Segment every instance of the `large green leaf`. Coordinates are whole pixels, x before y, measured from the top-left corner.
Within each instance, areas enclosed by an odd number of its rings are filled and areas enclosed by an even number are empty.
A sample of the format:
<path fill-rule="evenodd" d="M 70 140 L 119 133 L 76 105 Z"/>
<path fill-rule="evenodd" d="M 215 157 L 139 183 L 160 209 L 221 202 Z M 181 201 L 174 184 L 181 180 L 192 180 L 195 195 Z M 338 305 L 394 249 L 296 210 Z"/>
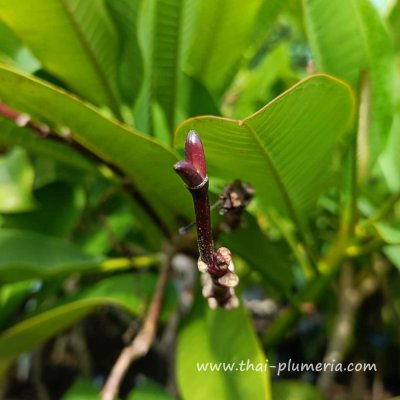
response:
<path fill-rule="evenodd" d="M 383 175 L 391 191 L 395 192 L 400 190 L 400 157 L 398 156 L 400 147 L 400 115 L 395 115 L 392 127 L 385 150 L 382 153 L 379 159 L 379 164 L 382 170 Z"/>
<path fill-rule="evenodd" d="M 17 148 L 5 155 L 0 157 L 0 212 L 19 212 L 32 209 L 34 205 L 34 200 L 32 196 L 34 172 L 26 153 L 23 149 Z"/>
<path fill-rule="evenodd" d="M 209 398 L 221 400 L 239 400 L 243 399 L 270 400 L 269 375 L 268 367 L 265 369 L 266 359 L 256 337 L 247 314 L 243 306 L 231 311 L 221 310 L 209 310 L 202 299 L 196 305 L 190 320 L 181 329 L 178 340 L 177 359 L 177 379 L 181 394 L 184 400 L 201 400 Z M 210 371 L 210 366 L 214 368 L 221 370 Z M 201 370 L 201 365 L 208 369 L 207 371 Z M 227 367 L 233 370 L 227 371 Z"/>
<path fill-rule="evenodd" d="M 72 272 L 97 269 L 103 258 L 86 255 L 78 248 L 62 240 L 27 231 L 9 230 L 2 229 L 0 232 L 0 276 L 2 281 L 10 282 L 35 278 L 42 278 L 64 273 L 65 274 Z"/>
<path fill-rule="evenodd" d="M 150 255 L 146 256 L 139 256 L 128 259 L 123 258 L 107 259 L 101 256 L 91 255 L 83 252 L 79 248 L 60 239 L 26 231 L 22 231 L 7 229 L 2 229 L 0 232 L 0 280 L 4 282 L 12 282 L 30 279 L 47 278 L 55 276 L 63 276 L 75 272 L 99 272 L 124 269 L 134 267 L 148 267 L 159 263 L 159 258 Z"/>
<path fill-rule="evenodd" d="M 220 242 L 231 250 L 233 254 L 239 256 L 248 263 L 251 268 L 259 272 L 265 281 L 281 294 L 287 292 L 292 288 L 294 279 L 288 257 L 289 251 L 285 246 L 281 248 L 271 242 L 267 236 L 263 234 L 254 217 L 246 213 L 246 215 L 243 226 L 219 237 Z"/>
<path fill-rule="evenodd" d="M 22 40 L 33 52 L 40 61 L 44 68 L 66 83 L 70 87 L 79 94 L 96 103 L 108 105 L 114 113 L 119 114 L 118 95 L 116 87 L 117 77 L 117 54 L 118 44 L 116 31 L 101 0 L 44 0 L 39 2 L 34 0 L 22 0 L 15 3 L 5 0 L 0 0 L 0 17 Z"/>
<path fill-rule="evenodd" d="M 173 400 L 174 398 L 165 391 L 164 388 L 157 383 L 149 379 L 147 379 L 142 382 L 132 391 L 127 400 Z"/>
<path fill-rule="evenodd" d="M 1 311 L 0 316 L 0 330 L 2 330 L 5 326 L 9 325 L 10 317 L 18 307 L 20 307 L 22 302 L 26 299 L 28 295 L 32 290 L 34 282 L 30 281 L 24 281 L 15 283 L 2 285 L 0 289 L 0 307 Z"/>
<path fill-rule="evenodd" d="M 8 146 L 20 146 L 31 152 L 52 158 L 64 165 L 67 165 L 88 172 L 96 173 L 97 172 L 96 164 L 79 153 L 75 150 L 61 143 L 43 138 L 34 133 L 27 128 L 18 127 L 13 121 L 7 120 L 0 117 L 0 144 Z"/>
<path fill-rule="evenodd" d="M 60 181 L 56 181 L 37 189 L 34 193 L 36 204 L 33 210 L 16 214 L 8 214 L 4 216 L 1 224 L 2 228 L 13 229 L 36 232 L 45 235 L 63 237 L 67 237 L 78 224 L 82 215 L 85 205 L 85 197 L 84 190 L 78 185 L 74 186 L 65 182 Z"/>
<path fill-rule="evenodd" d="M 222 178 L 229 182 L 239 179 L 252 184 L 255 188 L 257 198 L 264 209 L 273 208 L 293 218 L 296 222 L 303 221 L 313 209 L 316 199 L 326 187 L 330 172 L 332 154 L 342 134 L 348 127 L 353 114 L 353 99 L 351 91 L 347 85 L 331 77 L 320 75 L 304 80 L 280 96 L 256 113 L 243 120 L 233 120 L 215 117 L 201 117 L 190 119 L 179 126 L 174 140 L 178 148 L 183 148 L 185 134 L 191 129 L 197 130 L 202 139 L 207 159 L 209 175 Z"/>
<path fill-rule="evenodd" d="M 194 26 L 193 40 L 189 49 L 185 64 L 185 72 L 203 82 L 212 92 L 217 93 L 223 89 L 233 66 L 237 63 L 245 51 L 250 40 L 262 1 L 258 0 L 249 0 L 245 2 L 238 0 L 232 0 L 228 2 L 224 0 L 215 0 L 211 1 L 199 1 L 193 22 Z"/>
<path fill-rule="evenodd" d="M 183 53 L 190 36 L 190 30 L 186 29 L 187 23 L 187 14 L 195 2 L 194 0 L 149 0 L 142 3 L 141 11 L 139 15 L 139 39 L 144 60 L 145 70 L 145 76 L 144 85 L 136 111 L 137 121 L 139 128 L 152 131 L 156 137 L 158 133 L 157 127 L 152 125 L 152 109 L 154 103 L 159 104 L 164 114 L 170 132 L 172 132 L 176 124 L 179 99 L 182 82 L 182 59 Z"/>
<path fill-rule="evenodd" d="M 22 70 L 29 72 L 33 72 L 40 68 L 40 64 L 39 63 L 30 52 L 18 39 L 12 31 L 0 20 L 0 35 L 1 39 L 0 44 L 0 62 L 17 67 Z"/>
<path fill-rule="evenodd" d="M 74 383 L 63 396 L 61 400 L 98 400 L 99 396 L 100 388 L 96 388 L 90 381 L 82 379 L 83 378 L 77 379 Z"/>
<path fill-rule="evenodd" d="M 310 384 L 300 380 L 284 380 L 282 381 L 278 381 L 272 385 L 272 394 L 274 399 L 297 400 L 323 400 L 324 396 L 315 387 Z"/>
<path fill-rule="evenodd" d="M 56 127 L 66 127 L 70 130 L 72 138 L 102 158 L 118 166 L 128 174 L 138 189 L 153 207 L 161 218 L 170 225 L 175 226 L 175 215 L 191 216 L 192 211 L 189 198 L 182 183 L 173 171 L 172 166 L 177 160 L 176 155 L 156 141 L 124 125 L 118 123 L 101 115 L 97 110 L 49 84 L 6 67 L 0 67 L 0 95 L 6 102 L 20 111 L 39 116 Z"/>
<path fill-rule="evenodd" d="M 133 276 L 120 275 L 105 280 L 84 291 L 70 299 L 50 309 L 37 314 L 11 327 L 0 335 L 0 377 L 20 353 L 28 351 L 57 333 L 65 329 L 91 312 L 96 308 L 103 305 L 112 305 L 124 308 L 136 315 L 142 313 L 155 285 L 155 277 L 147 275 Z M 167 296 L 167 300 L 164 308 L 171 310 L 173 306 L 171 296 Z"/>
<path fill-rule="evenodd" d="M 388 16 L 388 20 L 396 50 L 399 50 L 400 46 L 400 37 L 399 33 L 400 19 L 400 2 L 396 1 L 393 6 Z"/>
<path fill-rule="evenodd" d="M 236 118 L 243 118 L 253 113 L 263 106 L 267 100 L 275 98 L 276 83 L 279 82 L 285 84 L 289 87 L 298 81 L 298 78 L 291 67 L 291 63 L 288 45 L 285 43 L 271 50 L 257 66 L 251 69 L 247 69 L 240 71 L 234 85 L 230 90 L 237 98 L 235 102 L 230 106 L 232 110 L 225 110 L 225 116 L 227 111 Z"/>
<path fill-rule="evenodd" d="M 371 125 L 369 135 L 369 151 L 370 162 L 375 161 L 385 142 L 389 132 L 394 109 L 394 61 L 392 43 L 377 12 L 369 0 L 339 0 L 332 2 L 327 2 L 323 0 L 305 0 L 304 3 L 307 28 L 313 53 L 318 71 L 335 74 L 351 83 L 354 87 L 358 87 L 361 72 L 367 69 L 372 88 L 371 110 Z"/>
<path fill-rule="evenodd" d="M 143 80 L 143 61 L 139 46 L 137 34 L 137 18 L 140 0 L 106 0 L 105 4 L 107 5 L 110 14 L 114 21 L 119 34 L 120 48 L 118 67 L 118 81 L 121 94 L 126 102 L 131 106 L 136 99 Z"/>

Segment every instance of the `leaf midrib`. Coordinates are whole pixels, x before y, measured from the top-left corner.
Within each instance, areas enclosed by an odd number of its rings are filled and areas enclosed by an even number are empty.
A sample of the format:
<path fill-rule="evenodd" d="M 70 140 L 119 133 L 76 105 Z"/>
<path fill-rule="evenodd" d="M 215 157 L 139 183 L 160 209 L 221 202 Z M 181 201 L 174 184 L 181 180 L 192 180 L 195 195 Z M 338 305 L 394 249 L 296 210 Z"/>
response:
<path fill-rule="evenodd" d="M 59 0 L 71 25 L 84 51 L 87 55 L 90 62 L 98 78 L 101 85 L 104 89 L 107 97 L 109 101 L 109 104 L 112 110 L 117 117 L 121 118 L 119 109 L 118 102 L 114 94 L 112 89 L 109 84 L 104 73 L 95 56 L 91 47 L 79 25 L 71 9 L 65 0 Z"/>
<path fill-rule="evenodd" d="M 294 208 L 289 194 L 277 167 L 276 166 L 271 156 L 261 142 L 253 128 L 248 124 L 246 120 L 238 121 L 240 125 L 245 127 L 254 141 L 256 145 L 259 149 L 272 174 L 281 195 L 285 203 L 287 209 L 293 220 L 300 226 L 300 221 Z"/>

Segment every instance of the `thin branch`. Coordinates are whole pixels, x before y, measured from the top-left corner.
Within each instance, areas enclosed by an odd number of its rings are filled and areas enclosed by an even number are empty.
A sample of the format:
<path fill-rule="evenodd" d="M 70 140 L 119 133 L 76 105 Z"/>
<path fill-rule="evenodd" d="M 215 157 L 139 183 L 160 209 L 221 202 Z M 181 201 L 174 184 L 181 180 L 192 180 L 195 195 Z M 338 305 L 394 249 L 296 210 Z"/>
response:
<path fill-rule="evenodd" d="M 354 322 L 356 314 L 363 301 L 377 289 L 379 283 L 375 276 L 368 276 L 357 286 L 355 286 L 354 279 L 354 272 L 353 267 L 350 263 L 345 263 L 342 268 L 340 280 L 339 297 L 339 309 L 324 359 L 324 363 L 342 363 L 348 348 L 354 329 Z M 322 371 L 318 379 L 318 387 L 323 393 L 327 393 L 330 389 L 334 381 L 335 372 L 328 369 Z"/>
<path fill-rule="evenodd" d="M 168 228 L 164 223 L 150 204 L 140 192 L 135 185 L 119 167 L 103 159 L 88 149 L 72 139 L 70 136 L 63 136 L 52 130 L 46 125 L 44 125 L 32 120 L 29 115 L 20 113 L 5 104 L 0 102 L 0 115 L 9 120 L 15 122 L 17 126 L 29 128 L 32 131 L 39 136 L 48 140 L 52 140 L 61 143 L 70 147 L 77 151 L 86 157 L 92 160 L 107 166 L 114 174 L 120 178 L 123 184 L 123 188 L 138 204 L 147 214 L 153 222 L 160 230 L 166 238 L 170 238 L 171 234 Z"/>
<path fill-rule="evenodd" d="M 101 396 L 101 400 L 114 400 L 118 394 L 119 388 L 129 368 L 134 361 L 146 355 L 150 348 L 155 338 L 157 327 L 158 318 L 161 311 L 162 303 L 170 269 L 170 252 L 168 249 L 167 255 L 162 265 L 153 297 L 150 304 L 142 327 L 139 332 L 130 345 L 124 348 L 113 367 L 102 391 Z"/>
<path fill-rule="evenodd" d="M 42 380 L 42 374 L 43 376 L 42 367 L 42 359 L 43 347 L 39 347 L 37 350 L 32 353 L 32 383 L 38 400 L 50 400 L 50 397 L 46 387 Z"/>
<path fill-rule="evenodd" d="M 84 327 L 82 321 L 73 327 L 71 331 L 71 337 L 70 337 L 75 355 L 78 365 L 78 367 L 83 377 L 89 379 L 92 375 L 93 368 L 92 367 L 92 362 L 90 352 L 88 348 L 88 344 L 86 339 Z"/>

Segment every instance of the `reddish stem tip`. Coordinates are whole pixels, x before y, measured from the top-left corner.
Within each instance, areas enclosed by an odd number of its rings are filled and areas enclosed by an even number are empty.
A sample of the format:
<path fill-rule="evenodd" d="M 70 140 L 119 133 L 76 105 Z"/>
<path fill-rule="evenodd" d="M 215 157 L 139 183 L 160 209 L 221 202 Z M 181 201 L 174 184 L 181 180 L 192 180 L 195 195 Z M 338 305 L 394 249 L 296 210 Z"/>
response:
<path fill-rule="evenodd" d="M 191 163 L 187 161 L 179 161 L 174 165 L 174 169 L 176 173 L 178 173 L 182 179 L 188 187 L 189 188 L 194 188 L 198 186 L 204 181 L 203 177 L 202 177 Z"/>
<path fill-rule="evenodd" d="M 185 147 L 186 161 L 193 165 L 194 167 L 203 179 L 204 180 L 206 176 L 206 161 L 203 146 L 201 140 L 196 131 L 192 130 L 188 134 L 186 140 Z"/>

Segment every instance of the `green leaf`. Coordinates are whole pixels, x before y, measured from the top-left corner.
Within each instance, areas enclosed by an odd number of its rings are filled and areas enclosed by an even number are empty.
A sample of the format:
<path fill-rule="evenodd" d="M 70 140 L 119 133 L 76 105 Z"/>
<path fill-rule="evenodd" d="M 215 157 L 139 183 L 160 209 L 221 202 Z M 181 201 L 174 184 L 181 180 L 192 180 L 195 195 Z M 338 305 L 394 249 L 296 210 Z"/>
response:
<path fill-rule="evenodd" d="M 0 35 L 1 39 L 0 46 L 0 62 L 16 67 L 24 71 L 29 72 L 34 72 L 40 68 L 40 64 L 30 52 L 19 40 L 11 30 L 0 20 Z"/>
<path fill-rule="evenodd" d="M 95 109 L 49 84 L 6 67 L 0 67 L 0 96 L 9 104 L 20 111 L 37 115 L 59 127 L 66 127 L 70 130 L 72 138 L 105 160 L 119 167 L 128 174 L 138 189 L 164 222 L 171 226 L 176 227 L 175 216 L 180 215 L 188 217 L 192 215 L 192 208 L 189 197 L 180 179 L 173 171 L 172 166 L 178 160 L 174 153 L 151 138 L 144 135 L 139 132 L 105 117 Z"/>
<path fill-rule="evenodd" d="M 384 254 L 387 256 L 390 261 L 399 271 L 400 273 L 400 245 L 388 245 L 390 246 L 385 246 L 383 249 Z"/>
<path fill-rule="evenodd" d="M 245 117 L 256 111 L 265 104 L 266 100 L 274 98 L 276 94 L 274 92 L 276 81 L 281 82 L 288 87 L 299 80 L 292 71 L 288 45 L 285 43 L 271 50 L 255 68 L 249 69 L 239 72 L 237 79 L 238 84 L 235 85 L 229 90 L 237 96 L 237 100 L 232 106 L 233 110 L 228 114 L 240 118 Z"/>
<path fill-rule="evenodd" d="M 78 248 L 59 239 L 27 231 L 9 230 L 2 229 L 0 232 L 0 271 L 1 281 L 10 282 L 35 278 L 41 278 L 81 271 L 98 269 L 100 264 L 105 258 L 90 256 L 84 253 Z"/>
<path fill-rule="evenodd" d="M 190 35 L 190 31 L 185 29 L 187 10 L 193 7 L 194 0 L 149 0 L 142 3 L 141 11 L 139 15 L 139 40 L 144 60 L 145 72 L 145 81 L 136 112 L 138 119 L 139 128 L 156 133 L 155 128 L 151 122 L 151 109 L 154 103 L 159 104 L 164 113 L 171 134 L 176 125 L 179 96 L 182 84 L 182 58 L 185 47 Z"/>
<path fill-rule="evenodd" d="M 259 46 L 264 43 L 279 14 L 284 7 L 286 7 L 288 0 L 263 0 L 261 5 L 258 11 L 256 21 L 254 25 L 253 39 Z"/>
<path fill-rule="evenodd" d="M 243 307 L 229 311 L 208 309 L 204 300 L 198 296 L 199 300 L 189 320 L 180 331 L 178 339 L 177 358 L 177 379 L 180 391 L 184 400 L 201 400 L 205 399 L 232 400 L 251 399 L 270 400 L 269 375 L 268 368 L 265 368 L 266 359 L 258 342 L 247 314 Z M 199 367 L 202 362 L 204 366 L 209 363 L 220 367 L 221 371 L 200 371 Z M 223 371 L 223 363 L 233 363 L 233 370 L 228 372 Z M 263 372 L 257 370 L 239 371 L 246 367 L 253 364 L 254 369 L 261 367 Z"/>
<path fill-rule="evenodd" d="M 315 387 L 308 383 L 297 380 L 286 380 L 275 382 L 272 386 L 272 395 L 274 399 L 297 400 L 324 400 L 323 396 Z"/>
<path fill-rule="evenodd" d="M 34 193 L 36 201 L 36 208 L 27 212 L 3 216 L 2 227 L 8 229 L 26 230 L 39 233 L 45 235 L 62 237 L 66 237 L 77 226 L 85 206 L 85 195 L 82 187 L 74 186 L 65 182 L 56 181 L 37 189 Z"/>
<path fill-rule="evenodd" d="M 400 230 L 398 227 L 394 227 L 385 222 L 375 222 L 373 225 L 378 235 L 385 243 L 394 245 L 396 244 L 400 245 Z"/>
<path fill-rule="evenodd" d="M 327 186 L 331 164 L 332 154 L 342 134 L 349 126 L 353 113 L 354 102 L 351 91 L 347 85 L 333 78 L 321 75 L 312 77 L 301 82 L 249 117 L 241 121 L 215 117 L 201 117 L 190 119 L 181 124 L 176 133 L 175 142 L 178 149 L 183 147 L 185 136 L 190 129 L 195 129 L 203 140 L 210 177 L 217 176 L 229 182 L 239 179 L 253 185 L 261 206 L 266 210 L 273 208 L 300 223 L 306 219 L 313 208 L 318 197 Z"/>
<path fill-rule="evenodd" d="M 137 34 L 137 18 L 140 0 L 106 0 L 105 3 L 115 24 L 117 30 L 119 34 L 120 49 L 118 65 L 118 80 L 120 91 L 125 101 L 132 107 L 139 93 L 139 90 L 142 84 L 144 71 L 142 57 L 139 46 Z"/>
<path fill-rule="evenodd" d="M 396 50 L 397 52 L 400 48 L 400 37 L 398 34 L 399 29 L 400 25 L 400 2 L 396 1 L 393 6 L 388 17 L 388 21 L 390 25 L 393 40 L 395 45 Z"/>
<path fill-rule="evenodd" d="M 99 105 L 108 105 L 115 114 L 119 115 L 119 101 L 116 87 L 117 77 L 117 51 L 118 47 L 117 34 L 113 25 L 101 0 L 44 0 L 40 2 L 33 0 L 22 0 L 17 3 L 11 3 L 7 0 L 0 0 L 0 12 L 1 18 L 22 40 L 32 51 L 42 64 L 45 69 L 64 82 L 80 95 Z"/>
<path fill-rule="evenodd" d="M 392 127 L 386 147 L 384 151 L 381 155 L 379 159 L 379 165 L 381 169 L 388 186 L 392 192 L 400 191 L 400 158 L 398 155 L 398 150 L 400 147 L 400 115 L 396 115 L 394 119 Z"/>
<path fill-rule="evenodd" d="M 76 151 L 64 144 L 51 140 L 45 140 L 26 128 L 20 128 L 13 122 L 0 117 L 0 144 L 8 146 L 19 146 L 24 148 L 31 152 L 52 158 L 64 165 L 67 165 L 87 172 L 98 173 L 95 163 L 92 162 Z"/>
<path fill-rule="evenodd" d="M 243 227 L 236 229 L 232 232 L 222 235 L 218 240 L 232 251 L 233 255 L 237 255 L 247 262 L 251 268 L 259 272 L 263 276 L 264 280 L 280 293 L 284 293 L 291 289 L 294 281 L 293 273 L 288 260 L 289 251 L 284 246 L 282 249 L 270 241 L 262 232 L 257 224 L 256 220 L 250 214 L 246 214 L 246 218 L 243 223 Z"/>
<path fill-rule="evenodd" d="M 33 208 L 34 204 L 34 200 L 32 194 L 34 175 L 33 169 L 27 156 L 25 150 L 17 148 L 7 154 L 0 157 L 0 212 L 6 213 L 11 212 L 19 212 L 28 210 Z"/>
<path fill-rule="evenodd" d="M 214 93 L 220 93 L 225 87 L 234 66 L 239 61 L 250 42 L 251 37 L 262 1 L 258 0 L 249 0 L 244 3 L 239 0 L 232 0 L 228 3 L 223 0 L 215 0 L 211 2 L 199 1 L 195 15 L 193 40 L 185 58 L 185 72 L 201 81 Z"/>
<path fill-rule="evenodd" d="M 367 69 L 372 88 L 371 107 L 371 123 L 368 141 L 370 162 L 375 161 L 386 141 L 391 124 L 394 110 L 394 57 L 391 41 L 376 10 L 369 0 L 338 0 L 334 2 L 327 2 L 323 0 L 304 0 L 306 23 L 312 51 L 315 58 L 318 71 L 331 73 L 346 80 L 356 88 L 359 86 L 360 72 Z"/>
<path fill-rule="evenodd" d="M 130 395 L 129 395 L 127 400 L 173 400 L 174 398 L 168 394 L 166 392 L 162 386 L 155 382 L 149 379 L 144 380 L 146 381 L 140 383 L 137 388 L 136 387 Z"/>
<path fill-rule="evenodd" d="M 106 279 L 66 301 L 50 309 L 33 316 L 11 327 L 0 335 L 0 376 L 4 374 L 8 367 L 20 353 L 28 351 L 54 335 L 70 326 L 78 320 L 83 318 L 99 306 L 110 305 L 121 307 L 136 315 L 140 315 L 144 310 L 145 301 L 149 299 L 155 285 L 155 277 L 148 275 L 140 275 L 134 276 L 121 275 Z M 171 311 L 171 300 L 163 307 Z"/>
<path fill-rule="evenodd" d="M 199 1 L 194 20 L 194 28 L 193 40 L 187 54 L 184 70 L 191 76 L 196 78 L 206 85 L 211 92 L 218 93 L 225 87 L 233 67 L 243 55 L 249 43 L 262 1 L 258 0 L 249 0 L 245 2 L 238 0 L 232 0 L 228 3 L 224 0 L 215 0 L 211 1 Z"/>
<path fill-rule="evenodd" d="M 62 398 L 62 400 L 98 400 L 99 396 L 100 388 L 95 388 L 89 381 L 82 379 L 78 379 L 67 391 Z"/>
<path fill-rule="evenodd" d="M 2 285 L 0 289 L 0 306 L 1 310 L 0 317 L 0 330 L 6 325 L 7 321 L 10 322 L 10 317 L 13 313 L 21 304 L 26 298 L 28 294 L 32 290 L 33 282 L 31 281 L 23 281 L 25 282 L 20 282 L 6 285 Z"/>
<path fill-rule="evenodd" d="M 104 257 L 87 254 L 77 247 L 66 242 L 60 239 L 26 231 L 10 230 L 2 229 L 0 232 L 0 280 L 6 282 L 13 282 L 22 280 L 33 279 L 48 278 L 56 276 L 64 276 L 73 272 L 88 273 L 94 273 L 118 270 L 135 267 L 139 268 L 152 266 L 159 264 L 159 258 L 151 255 L 133 257 L 128 259 L 126 258 L 104 259 Z"/>

